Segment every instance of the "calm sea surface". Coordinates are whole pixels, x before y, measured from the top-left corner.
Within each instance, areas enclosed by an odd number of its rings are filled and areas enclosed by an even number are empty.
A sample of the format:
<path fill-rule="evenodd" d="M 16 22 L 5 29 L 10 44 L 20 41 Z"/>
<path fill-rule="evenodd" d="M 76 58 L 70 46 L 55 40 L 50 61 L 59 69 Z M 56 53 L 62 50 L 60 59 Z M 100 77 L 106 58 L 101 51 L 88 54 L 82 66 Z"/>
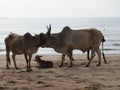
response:
<path fill-rule="evenodd" d="M 12 32 L 23 35 L 24 34 L 27 32 L 30 32 L 32 35 L 41 33 L 42 32 L 46 33 L 47 31 L 47 30 L 46 26 L 50 24 L 52 25 L 52 33 L 56 33 L 61 32 L 64 26 L 69 26 L 73 29 L 91 28 L 96 28 L 98 29 L 104 34 L 106 41 L 104 44 L 105 53 L 110 54 L 120 54 L 120 18 L 66 18 L 61 18 L 57 19 L 53 18 L 54 19 L 50 18 L 52 19 L 0 19 L 0 54 L 5 54 L 5 49 L 4 38 L 11 32 Z M 39 48 L 37 54 L 57 54 L 53 49 L 49 48 Z M 78 50 L 74 50 L 74 53 L 77 54 L 82 53 L 82 52 Z"/>

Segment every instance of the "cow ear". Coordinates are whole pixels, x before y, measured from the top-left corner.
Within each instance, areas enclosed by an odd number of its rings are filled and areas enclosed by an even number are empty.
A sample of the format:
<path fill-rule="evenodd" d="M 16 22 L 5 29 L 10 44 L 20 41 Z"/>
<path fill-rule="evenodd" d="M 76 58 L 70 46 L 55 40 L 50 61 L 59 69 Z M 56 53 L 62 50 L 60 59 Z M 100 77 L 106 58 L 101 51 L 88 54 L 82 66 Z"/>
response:
<path fill-rule="evenodd" d="M 51 30 L 51 25 L 50 23 L 49 28 L 47 25 L 47 30 L 48 30 L 46 34 L 46 35 L 50 36 Z"/>

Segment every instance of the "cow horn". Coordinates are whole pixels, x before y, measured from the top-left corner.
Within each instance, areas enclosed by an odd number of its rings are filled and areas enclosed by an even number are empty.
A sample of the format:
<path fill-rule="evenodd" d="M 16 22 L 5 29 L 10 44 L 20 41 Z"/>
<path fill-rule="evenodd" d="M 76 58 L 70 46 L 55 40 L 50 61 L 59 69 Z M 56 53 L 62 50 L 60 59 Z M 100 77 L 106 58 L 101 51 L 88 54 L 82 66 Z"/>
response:
<path fill-rule="evenodd" d="M 46 34 L 46 35 L 50 35 L 51 29 L 51 25 L 50 23 L 49 28 L 47 25 L 47 30 L 48 30 Z"/>

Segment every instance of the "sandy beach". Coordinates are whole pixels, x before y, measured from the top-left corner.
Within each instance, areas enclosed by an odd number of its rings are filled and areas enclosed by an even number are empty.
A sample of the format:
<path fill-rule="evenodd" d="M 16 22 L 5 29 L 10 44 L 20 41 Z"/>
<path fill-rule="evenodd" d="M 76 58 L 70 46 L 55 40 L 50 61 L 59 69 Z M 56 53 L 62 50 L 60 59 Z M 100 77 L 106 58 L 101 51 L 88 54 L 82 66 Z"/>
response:
<path fill-rule="evenodd" d="M 66 56 L 66 62 L 65 60 L 64 65 L 62 68 L 58 67 L 59 65 L 61 60 L 61 56 L 59 55 L 43 55 L 42 59 L 47 60 L 53 61 L 55 67 L 51 68 L 44 69 L 40 68 L 36 68 L 37 64 L 34 60 L 34 56 L 33 55 L 31 63 L 33 71 L 29 72 L 26 72 L 26 63 L 24 58 L 23 55 L 17 56 L 16 57 L 17 66 L 20 68 L 17 70 L 15 69 L 13 64 L 13 60 L 11 60 L 11 62 L 10 69 L 6 69 L 6 60 L 5 55 L 0 55 L 0 90 L 120 90 L 120 55 L 116 54 L 117 55 L 106 55 L 106 58 L 108 62 L 108 64 L 104 64 L 103 60 L 102 58 L 102 63 L 100 67 L 98 67 L 96 66 L 98 58 L 96 56 L 89 67 L 85 67 L 85 66 L 87 62 L 85 53 L 80 55 L 74 55 L 75 61 L 73 61 L 73 67 L 68 67 L 69 65 L 69 60 Z"/>

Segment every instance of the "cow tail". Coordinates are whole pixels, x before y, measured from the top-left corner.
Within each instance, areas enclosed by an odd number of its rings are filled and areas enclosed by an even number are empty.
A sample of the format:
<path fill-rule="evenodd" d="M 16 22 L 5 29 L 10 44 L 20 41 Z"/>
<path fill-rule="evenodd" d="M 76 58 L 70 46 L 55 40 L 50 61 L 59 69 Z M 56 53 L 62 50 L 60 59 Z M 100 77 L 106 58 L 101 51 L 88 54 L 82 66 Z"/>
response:
<path fill-rule="evenodd" d="M 105 64 L 107 64 L 107 63 L 104 52 L 104 47 L 103 43 L 105 42 L 104 36 L 103 35 L 102 44 L 102 54 Z"/>
<path fill-rule="evenodd" d="M 5 38 L 5 42 L 6 52 L 7 64 L 9 64 L 10 66 L 11 63 L 9 55 L 10 49 L 9 51 L 8 40 L 9 39 Z"/>

